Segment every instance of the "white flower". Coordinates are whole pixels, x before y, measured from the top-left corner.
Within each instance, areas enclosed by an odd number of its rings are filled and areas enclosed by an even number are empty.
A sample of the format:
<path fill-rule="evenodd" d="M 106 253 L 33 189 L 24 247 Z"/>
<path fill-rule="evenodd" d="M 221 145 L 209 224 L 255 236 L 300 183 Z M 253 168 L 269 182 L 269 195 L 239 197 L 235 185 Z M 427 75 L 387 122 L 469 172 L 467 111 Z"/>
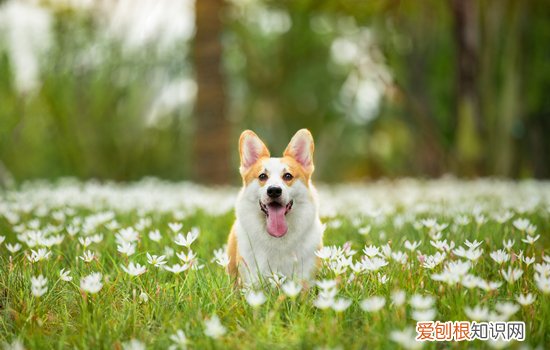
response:
<path fill-rule="evenodd" d="M 468 260 L 475 261 L 479 259 L 482 255 L 483 254 L 483 250 L 479 249 L 475 249 L 469 248 L 471 249 L 466 250 L 462 247 L 459 247 L 455 249 L 454 248 L 453 253 L 457 256 L 467 258 Z"/>
<path fill-rule="evenodd" d="M 369 246 L 365 246 L 363 249 L 363 253 L 367 256 L 372 258 L 373 257 L 378 255 L 379 253 L 379 248 L 375 246 L 371 245 Z"/>
<path fill-rule="evenodd" d="M 502 264 L 508 261 L 510 257 L 508 253 L 501 249 L 499 249 L 499 250 L 491 252 L 490 255 L 493 260 L 499 264 Z"/>
<path fill-rule="evenodd" d="M 455 246 L 455 243 L 452 241 L 449 242 L 451 243 L 447 243 L 447 240 L 442 240 L 444 241 L 437 240 L 435 241 L 431 240 L 430 243 L 433 246 L 437 249 L 439 250 L 446 251 L 452 250 Z"/>
<path fill-rule="evenodd" d="M 271 286 L 276 288 L 281 286 L 286 280 L 286 276 L 283 276 L 285 275 L 279 273 L 273 272 L 268 278 L 268 280 Z"/>
<path fill-rule="evenodd" d="M 118 251 L 119 252 L 126 255 L 126 256 L 130 256 L 134 254 L 136 250 L 136 244 L 131 242 L 123 242 L 116 246 Z"/>
<path fill-rule="evenodd" d="M 412 252 L 416 250 L 421 244 L 423 242 L 419 241 L 415 241 L 411 243 L 410 241 L 406 240 L 404 243 L 405 248 Z"/>
<path fill-rule="evenodd" d="M 364 265 L 360 262 L 355 262 L 349 266 L 352 271 L 357 274 L 363 273 L 365 270 Z"/>
<path fill-rule="evenodd" d="M 123 350 L 145 350 L 146 348 L 145 344 L 142 342 L 136 339 L 130 339 L 129 341 L 122 343 L 122 346 Z"/>
<path fill-rule="evenodd" d="M 362 235 L 367 235 L 369 234 L 371 230 L 371 226 L 369 225 L 362 227 L 358 229 L 358 233 Z"/>
<path fill-rule="evenodd" d="M 336 287 L 336 281 L 334 280 L 319 280 L 321 281 L 316 281 L 317 286 L 321 289 L 324 290 L 332 289 L 332 288 Z"/>
<path fill-rule="evenodd" d="M 381 255 L 385 257 L 386 258 L 390 258 L 391 256 L 391 252 L 392 252 L 391 248 L 389 244 L 384 244 L 386 245 L 381 246 L 381 251 L 382 249 Z"/>
<path fill-rule="evenodd" d="M 461 278 L 466 275 L 471 267 L 471 261 L 449 261 L 446 265 L 441 273 L 437 274 L 432 274 L 431 277 L 433 280 L 440 281 L 444 282 L 450 285 L 460 282 Z"/>
<path fill-rule="evenodd" d="M 183 331 L 184 330 L 178 329 L 175 334 L 174 334 L 169 337 L 174 343 L 169 349 L 172 350 L 178 349 L 182 350 L 186 349 L 189 342 L 189 341 Z"/>
<path fill-rule="evenodd" d="M 390 339 L 400 345 L 404 348 L 410 350 L 416 350 L 420 349 L 424 346 L 424 342 L 416 341 L 416 337 L 414 329 L 412 327 L 408 327 L 401 331 L 395 330 L 390 333 Z"/>
<path fill-rule="evenodd" d="M 83 291 L 88 292 L 92 294 L 94 294 L 98 292 L 102 289 L 103 285 L 101 281 L 102 277 L 101 273 L 97 272 L 96 272 L 82 278 L 80 282 L 80 287 Z"/>
<path fill-rule="evenodd" d="M 344 298 L 338 298 L 334 300 L 332 304 L 332 309 L 337 312 L 342 312 L 346 310 L 351 304 L 351 300 Z"/>
<path fill-rule="evenodd" d="M 177 235 L 175 240 L 173 241 L 178 245 L 183 246 L 189 248 L 190 248 L 191 244 L 197 239 L 199 235 L 199 231 L 198 228 L 194 227 L 188 232 L 186 236 L 180 233 Z"/>
<path fill-rule="evenodd" d="M 361 262 L 363 266 L 364 269 L 368 271 L 376 271 L 380 269 L 382 267 L 387 265 L 388 263 L 385 259 L 377 257 L 369 258 L 365 256 L 362 260 Z"/>
<path fill-rule="evenodd" d="M 434 229 L 437 224 L 437 220 L 433 218 L 428 218 L 426 219 L 422 219 L 420 222 L 423 226 L 429 229 Z"/>
<path fill-rule="evenodd" d="M 43 260 L 47 260 L 51 255 L 51 251 L 45 248 L 41 248 L 36 251 L 35 250 L 31 250 L 31 255 L 27 257 L 32 263 L 37 262 Z"/>
<path fill-rule="evenodd" d="M 21 244 L 17 243 L 13 244 L 7 243 L 5 248 L 13 254 L 17 252 L 22 248 Z"/>
<path fill-rule="evenodd" d="M 125 243 L 132 243 L 138 241 L 139 237 L 139 232 L 138 232 L 132 227 L 128 227 L 118 231 L 118 232 L 115 236 L 117 244 L 123 245 L 121 244 Z"/>
<path fill-rule="evenodd" d="M 394 290 L 391 295 L 392 303 L 394 306 L 399 307 L 403 305 L 405 303 L 406 299 L 406 294 L 404 291 L 400 290 Z"/>
<path fill-rule="evenodd" d="M 216 339 L 226 334 L 226 328 L 222 325 L 220 320 L 216 314 L 215 314 L 209 319 L 204 321 L 205 330 L 204 331 L 205 335 L 212 338 Z"/>
<path fill-rule="evenodd" d="M 223 248 L 218 249 L 214 250 L 214 257 L 213 261 L 214 261 L 219 265 L 223 267 L 227 267 L 229 264 L 230 259 L 228 254 L 227 256 L 227 251 Z"/>
<path fill-rule="evenodd" d="M 477 225 L 480 226 L 487 222 L 487 218 L 483 215 L 481 214 L 477 214 L 479 215 L 475 215 L 475 220 Z"/>
<path fill-rule="evenodd" d="M 130 262 L 128 266 L 129 267 L 122 266 L 124 265 L 121 266 L 123 270 L 127 273 L 132 276 L 138 276 L 146 272 L 146 267 L 141 265 L 138 263 Z"/>
<path fill-rule="evenodd" d="M 473 261 L 477 261 L 483 254 L 483 250 L 481 249 L 470 249 L 466 252 L 465 256 L 468 260 Z"/>
<path fill-rule="evenodd" d="M 67 233 L 71 236 L 75 236 L 79 231 L 79 228 L 72 225 L 69 225 L 66 229 Z"/>
<path fill-rule="evenodd" d="M 196 258 L 196 254 L 190 249 L 189 249 L 187 254 L 186 255 L 183 251 L 179 253 L 176 253 L 176 256 L 185 263 L 191 264 L 195 259 Z"/>
<path fill-rule="evenodd" d="M 300 292 L 302 288 L 302 286 L 295 282 L 290 280 L 290 281 L 285 282 L 281 287 L 283 291 L 288 297 L 293 298 L 297 296 Z"/>
<path fill-rule="evenodd" d="M 383 284 L 387 283 L 389 280 L 389 279 L 386 275 L 382 275 L 379 273 L 377 273 L 377 276 L 380 283 Z"/>
<path fill-rule="evenodd" d="M 393 253 L 391 255 L 392 259 L 401 264 L 405 264 L 407 261 L 408 257 L 406 253 L 399 251 L 395 252 L 391 252 Z"/>
<path fill-rule="evenodd" d="M 541 263 L 535 264 L 535 271 L 540 274 L 547 277 L 550 276 L 550 262 L 543 262 L 545 263 Z"/>
<path fill-rule="evenodd" d="M 516 296 L 516 301 L 523 306 L 527 306 L 533 303 L 536 299 L 536 298 L 533 294 L 529 293 L 527 294 L 520 294 Z"/>
<path fill-rule="evenodd" d="M 92 251 L 88 250 L 83 252 L 83 256 L 78 257 L 85 262 L 89 263 L 89 262 L 93 261 L 95 257 L 95 253 Z"/>
<path fill-rule="evenodd" d="M 502 282 L 494 281 L 496 282 L 490 281 L 486 281 L 480 278 L 478 282 L 478 287 L 486 291 L 490 291 L 494 290 L 498 288 L 502 285 Z"/>
<path fill-rule="evenodd" d="M 541 274 L 536 273 L 534 276 L 535 282 L 537 283 L 537 287 L 545 294 L 549 294 L 550 292 L 550 278 L 549 276 L 545 276 Z"/>
<path fill-rule="evenodd" d="M 148 252 L 147 255 L 147 259 L 148 263 L 156 267 L 161 267 L 161 266 L 166 264 L 167 263 L 165 260 L 166 256 L 162 255 L 159 256 L 155 255 L 150 255 Z"/>
<path fill-rule="evenodd" d="M 3 349 L 6 350 L 25 350 L 24 344 L 18 339 L 14 339 L 11 343 L 3 342 Z"/>
<path fill-rule="evenodd" d="M 46 293 L 48 289 L 47 284 L 47 279 L 42 275 L 40 275 L 35 277 L 31 277 L 31 290 L 32 294 L 36 297 L 40 297 Z"/>
<path fill-rule="evenodd" d="M 139 296 L 139 301 L 140 305 L 142 303 L 147 303 L 149 299 L 148 295 L 144 292 L 142 291 Z"/>
<path fill-rule="evenodd" d="M 184 226 L 180 223 L 171 222 L 173 223 L 168 223 L 168 225 L 170 229 L 175 234 L 179 233 L 182 230 L 180 229 Z"/>
<path fill-rule="evenodd" d="M 467 288 L 471 289 L 479 286 L 482 280 L 478 277 L 474 275 L 470 274 L 467 274 L 463 276 L 461 281 L 460 282 L 461 284 Z"/>
<path fill-rule="evenodd" d="M 69 282 L 70 280 L 71 282 L 73 278 L 70 275 L 70 270 L 66 270 L 66 272 L 64 268 L 62 269 L 61 269 L 59 273 L 60 277 L 61 280 Z"/>
<path fill-rule="evenodd" d="M 78 239 L 81 245 L 85 248 L 86 248 L 92 243 L 93 243 L 92 239 L 89 237 L 79 237 Z"/>
<path fill-rule="evenodd" d="M 433 255 L 429 255 L 424 257 L 424 261 L 422 262 L 422 266 L 425 268 L 432 269 L 434 268 L 442 262 L 443 262 L 446 257 L 446 253 L 444 252 L 437 252 Z"/>
<path fill-rule="evenodd" d="M 333 304 L 334 302 L 334 298 L 328 298 L 320 295 L 314 300 L 313 305 L 317 308 L 322 309 L 322 310 L 330 308 Z"/>
<path fill-rule="evenodd" d="M 265 294 L 261 291 L 249 291 L 246 296 L 246 300 L 251 307 L 255 308 L 260 306 L 265 303 L 266 299 L 267 301 Z"/>
<path fill-rule="evenodd" d="M 430 236 L 432 239 L 433 240 L 440 240 L 442 237 L 442 233 L 440 232 L 430 232 Z"/>
<path fill-rule="evenodd" d="M 336 275 L 340 275 L 346 272 L 348 268 L 352 263 L 352 257 L 348 257 L 340 256 L 334 260 L 330 261 L 328 265 L 329 269 L 333 271 Z"/>
<path fill-rule="evenodd" d="M 417 321 L 433 321 L 436 316 L 436 312 L 437 313 L 435 309 L 429 309 L 425 310 L 413 310 L 411 314 L 411 318 Z"/>
<path fill-rule="evenodd" d="M 528 266 L 535 262 L 535 257 L 529 257 L 525 256 L 521 258 L 524 263 Z"/>
<path fill-rule="evenodd" d="M 498 223 L 503 224 L 509 220 L 513 217 L 513 213 L 512 212 L 508 210 L 508 211 L 498 214 L 493 215 L 493 217 Z"/>
<path fill-rule="evenodd" d="M 369 298 L 368 298 L 361 301 L 360 306 L 363 311 L 370 312 L 376 312 L 383 308 L 386 302 L 385 298 L 381 296 L 374 296 Z"/>
<path fill-rule="evenodd" d="M 535 236 L 527 235 L 525 239 L 522 239 L 523 242 L 531 245 L 535 243 L 540 237 L 540 235 Z"/>
<path fill-rule="evenodd" d="M 419 294 L 415 294 L 410 298 L 409 303 L 413 308 L 420 309 L 428 309 L 432 307 L 435 301 L 433 297 L 429 296 L 423 296 Z"/>
<path fill-rule="evenodd" d="M 510 240 L 504 241 L 503 239 L 503 244 L 505 249 L 509 251 L 510 251 L 514 244 L 515 244 L 515 240 Z"/>
<path fill-rule="evenodd" d="M 189 265 L 187 264 L 179 265 L 181 264 L 175 264 L 170 267 L 171 266 L 165 266 L 164 269 L 171 272 L 175 274 L 178 274 L 189 269 Z"/>
<path fill-rule="evenodd" d="M 507 271 L 503 269 L 502 268 L 501 273 L 506 281 L 509 283 L 512 283 L 518 280 L 523 274 L 523 270 L 519 268 L 512 269 L 512 268 L 513 267 L 509 266 Z"/>
<path fill-rule="evenodd" d="M 96 235 L 89 236 L 89 237 L 93 243 L 98 243 L 102 242 L 103 238 L 103 234 L 94 234 Z"/>
<path fill-rule="evenodd" d="M 174 257 L 174 249 L 173 249 L 169 246 L 165 246 L 164 249 L 164 255 L 168 258 L 172 257 L 173 255 Z"/>
<path fill-rule="evenodd" d="M 466 240 L 464 244 L 469 248 L 471 249 L 475 249 L 479 247 L 483 242 L 481 241 L 473 240 L 475 241 L 471 242 L 468 240 Z"/>
<path fill-rule="evenodd" d="M 319 249 L 315 251 L 315 255 L 321 259 L 324 260 L 331 258 L 332 254 L 331 248 L 327 246 L 324 246 Z"/>
<path fill-rule="evenodd" d="M 148 237 L 153 241 L 158 242 L 160 241 L 162 237 L 159 231 L 160 230 L 154 230 L 149 232 Z"/>
<path fill-rule="evenodd" d="M 530 220 L 524 218 L 520 218 L 513 221 L 513 226 L 520 231 L 522 231 L 522 232 L 526 230 L 530 224 Z"/>
<path fill-rule="evenodd" d="M 464 215 L 460 215 L 456 217 L 455 218 L 455 223 L 461 226 L 465 226 L 469 224 L 470 222 L 470 220 L 468 216 Z"/>
<path fill-rule="evenodd" d="M 2 244 L 5 240 L 6 237 L 4 236 L 0 236 L 0 244 Z"/>
<path fill-rule="evenodd" d="M 511 302 L 500 302 L 495 305 L 495 309 L 505 318 L 507 319 L 518 311 L 519 311 L 520 307 L 517 305 Z"/>
<path fill-rule="evenodd" d="M 484 321 L 488 319 L 489 317 L 489 309 L 480 305 L 477 305 L 473 308 L 469 307 L 465 307 L 464 311 L 465 311 L 466 316 L 471 320 L 476 321 Z"/>

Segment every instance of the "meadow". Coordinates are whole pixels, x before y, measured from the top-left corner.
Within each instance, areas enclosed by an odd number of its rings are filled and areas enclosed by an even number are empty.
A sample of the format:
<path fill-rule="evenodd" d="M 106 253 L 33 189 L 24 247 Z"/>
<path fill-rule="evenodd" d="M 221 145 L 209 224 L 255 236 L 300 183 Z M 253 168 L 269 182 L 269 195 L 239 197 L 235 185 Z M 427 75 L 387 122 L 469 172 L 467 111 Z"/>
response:
<path fill-rule="evenodd" d="M 549 346 L 550 302 L 550 182 L 485 180 L 465 181 L 450 178 L 438 180 L 401 180 L 319 187 L 322 219 L 326 226 L 323 247 L 317 253 L 323 264 L 314 281 L 294 281 L 291 276 L 269 276 L 262 285 L 236 287 L 225 271 L 228 261 L 223 248 L 234 217 L 233 205 L 238 189 L 234 187 L 207 188 L 190 183 L 169 183 L 151 178 L 128 184 L 85 182 L 69 179 L 53 182 L 33 181 L 0 192 L 0 339 L 8 349 L 145 349 L 203 349 L 216 348 L 291 349 L 500 348 L 543 349 Z M 436 343 L 415 341 L 415 321 L 525 321 L 526 331 L 524 342 L 486 341 Z"/>

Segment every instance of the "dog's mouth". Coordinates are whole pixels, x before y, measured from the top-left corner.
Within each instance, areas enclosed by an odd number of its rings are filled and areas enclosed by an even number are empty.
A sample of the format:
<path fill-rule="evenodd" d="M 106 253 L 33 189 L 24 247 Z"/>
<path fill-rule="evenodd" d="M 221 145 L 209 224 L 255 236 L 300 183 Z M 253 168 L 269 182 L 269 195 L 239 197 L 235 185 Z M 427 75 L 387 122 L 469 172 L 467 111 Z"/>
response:
<path fill-rule="evenodd" d="M 277 202 L 272 202 L 265 204 L 259 201 L 261 211 L 265 214 L 266 218 L 267 230 L 270 235 L 274 237 L 280 237 L 284 236 L 288 232 L 288 228 L 286 220 L 286 215 L 291 211 L 293 204 L 293 199 L 285 205 Z"/>

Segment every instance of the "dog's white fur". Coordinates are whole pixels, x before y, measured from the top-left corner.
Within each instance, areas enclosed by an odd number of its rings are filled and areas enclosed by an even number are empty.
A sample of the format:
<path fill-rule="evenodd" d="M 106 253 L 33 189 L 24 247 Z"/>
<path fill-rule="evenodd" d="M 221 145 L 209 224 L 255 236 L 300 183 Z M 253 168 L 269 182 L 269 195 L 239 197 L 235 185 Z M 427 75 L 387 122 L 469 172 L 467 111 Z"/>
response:
<path fill-rule="evenodd" d="M 310 180 L 308 184 L 304 183 L 304 179 L 297 179 L 289 186 L 282 178 L 288 167 L 283 158 L 264 158 L 258 160 L 263 168 L 270 174 L 268 180 L 262 185 L 259 180 L 255 179 L 244 185 L 239 194 L 236 204 L 236 221 L 233 229 L 237 239 L 237 252 L 240 259 L 238 270 L 244 283 L 256 283 L 261 276 L 269 276 L 275 273 L 281 274 L 289 278 L 310 279 L 315 268 L 316 260 L 315 250 L 321 246 L 324 228 L 319 218 L 318 209 L 317 193 Z M 287 233 L 281 237 L 273 237 L 266 231 L 266 218 L 259 206 L 259 201 L 265 203 L 270 200 L 266 193 L 269 186 L 278 186 L 282 188 L 281 202 L 285 204 L 293 201 L 292 209 L 286 215 L 286 220 L 288 227 Z M 309 159 L 313 170 L 312 153 L 313 147 L 298 147 L 298 151 L 304 153 L 295 155 L 300 159 Z M 246 147 L 258 147 L 254 142 L 246 143 L 241 151 L 241 158 L 258 155 L 258 150 L 251 150 Z M 293 147 L 292 142 L 302 142 L 301 135 L 306 132 L 302 129 L 295 136 L 288 147 Z M 241 159 L 241 173 L 243 173 L 243 162 L 246 168 L 246 159 Z M 307 130 L 307 136 L 311 137 Z"/>

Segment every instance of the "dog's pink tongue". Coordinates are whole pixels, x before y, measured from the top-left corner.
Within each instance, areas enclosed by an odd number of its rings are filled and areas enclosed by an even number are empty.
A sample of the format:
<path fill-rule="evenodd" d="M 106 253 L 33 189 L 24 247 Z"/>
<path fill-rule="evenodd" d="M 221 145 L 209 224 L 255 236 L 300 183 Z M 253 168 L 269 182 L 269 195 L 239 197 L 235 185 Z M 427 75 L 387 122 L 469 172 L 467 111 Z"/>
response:
<path fill-rule="evenodd" d="M 267 208 L 268 212 L 267 221 L 267 229 L 269 234 L 275 237 L 281 237 L 286 234 L 288 229 L 285 217 L 285 207 L 280 205 L 268 205 Z"/>

